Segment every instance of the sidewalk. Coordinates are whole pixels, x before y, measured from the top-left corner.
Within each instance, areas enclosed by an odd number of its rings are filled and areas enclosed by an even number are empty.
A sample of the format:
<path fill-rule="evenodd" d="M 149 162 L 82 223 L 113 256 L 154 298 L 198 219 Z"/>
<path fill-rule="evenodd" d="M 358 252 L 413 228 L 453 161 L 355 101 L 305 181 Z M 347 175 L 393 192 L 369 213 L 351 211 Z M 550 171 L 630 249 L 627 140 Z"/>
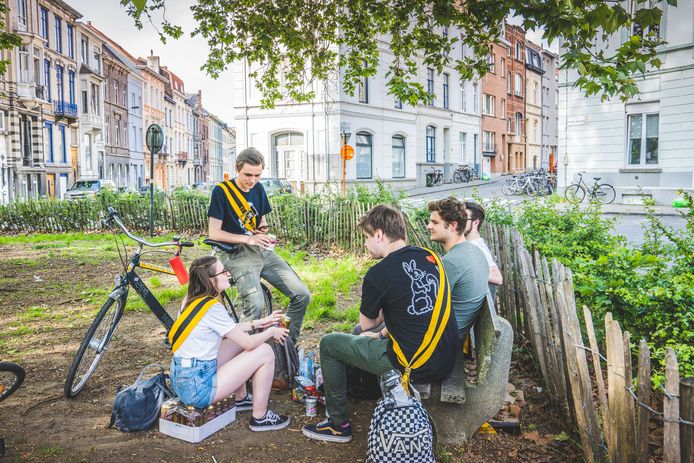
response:
<path fill-rule="evenodd" d="M 643 205 L 633 204 L 618 204 L 614 203 L 602 206 L 602 214 L 629 215 L 646 215 L 645 208 Z M 675 208 L 671 206 L 663 205 L 655 205 L 653 208 L 656 216 L 680 216 L 681 214 L 685 214 L 690 210 L 687 208 Z"/>
<path fill-rule="evenodd" d="M 473 180 L 467 183 L 445 183 L 441 185 L 429 187 L 422 187 L 400 190 L 405 192 L 410 198 L 438 192 L 456 190 L 464 188 L 469 188 L 484 185 L 494 184 L 499 182 L 505 177 L 499 176 L 486 181 L 480 180 Z"/>

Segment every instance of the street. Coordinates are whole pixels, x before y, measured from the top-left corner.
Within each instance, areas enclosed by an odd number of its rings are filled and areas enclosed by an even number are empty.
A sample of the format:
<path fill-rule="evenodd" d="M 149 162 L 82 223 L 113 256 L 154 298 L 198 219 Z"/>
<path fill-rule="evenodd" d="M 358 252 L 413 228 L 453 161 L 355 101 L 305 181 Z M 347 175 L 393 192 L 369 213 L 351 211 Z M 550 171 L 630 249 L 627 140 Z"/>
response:
<path fill-rule="evenodd" d="M 472 199 L 473 193 L 475 193 L 483 198 L 491 198 L 495 196 L 506 199 L 501 190 L 505 177 L 501 177 L 487 182 L 473 182 L 469 184 L 444 185 L 436 187 L 414 189 L 407 191 L 408 195 L 406 202 L 416 207 L 421 206 L 432 200 L 441 199 L 453 195 L 460 199 Z M 628 241 L 637 245 L 643 242 L 643 225 L 648 224 L 645 214 L 639 213 L 642 209 L 631 206 L 627 207 L 612 204 L 603 216 L 608 219 L 615 219 L 615 233 L 625 236 Z M 687 220 L 677 215 L 671 207 L 667 214 L 659 216 L 660 220 L 666 225 L 678 229 L 683 229 Z M 512 205 L 521 203 L 528 196 L 513 196 L 508 199 Z"/>

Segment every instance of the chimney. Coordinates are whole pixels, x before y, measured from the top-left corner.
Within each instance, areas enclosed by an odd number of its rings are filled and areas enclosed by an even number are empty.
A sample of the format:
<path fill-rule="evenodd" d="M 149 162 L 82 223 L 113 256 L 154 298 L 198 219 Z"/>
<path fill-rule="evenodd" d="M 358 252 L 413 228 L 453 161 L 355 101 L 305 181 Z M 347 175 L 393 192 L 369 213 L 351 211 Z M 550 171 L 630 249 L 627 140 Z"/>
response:
<path fill-rule="evenodd" d="M 152 50 L 150 56 L 147 57 L 147 66 L 152 69 L 159 74 L 160 70 L 160 60 L 159 56 L 157 56 L 153 55 L 153 51 Z"/>

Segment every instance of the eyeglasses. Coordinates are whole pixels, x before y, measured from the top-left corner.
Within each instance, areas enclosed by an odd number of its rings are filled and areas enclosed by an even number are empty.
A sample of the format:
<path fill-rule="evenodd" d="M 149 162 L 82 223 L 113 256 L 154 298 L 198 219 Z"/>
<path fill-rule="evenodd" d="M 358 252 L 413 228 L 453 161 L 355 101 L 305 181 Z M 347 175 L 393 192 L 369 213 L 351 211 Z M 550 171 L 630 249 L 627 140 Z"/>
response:
<path fill-rule="evenodd" d="M 222 271 L 216 274 L 210 276 L 210 278 L 214 278 L 218 276 L 227 273 L 225 274 L 229 274 L 231 272 L 225 266 Z"/>

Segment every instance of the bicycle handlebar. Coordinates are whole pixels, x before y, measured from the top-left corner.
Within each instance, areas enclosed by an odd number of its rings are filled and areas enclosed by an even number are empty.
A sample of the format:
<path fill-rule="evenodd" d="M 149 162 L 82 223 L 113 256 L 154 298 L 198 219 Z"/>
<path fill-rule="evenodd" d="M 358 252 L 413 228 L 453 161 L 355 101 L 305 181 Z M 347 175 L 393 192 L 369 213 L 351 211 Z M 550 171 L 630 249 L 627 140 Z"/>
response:
<path fill-rule="evenodd" d="M 112 207 L 108 207 L 109 214 L 104 222 L 107 224 L 112 221 L 116 223 L 126 236 L 127 236 L 134 241 L 144 246 L 151 247 L 164 247 L 168 246 L 187 247 L 193 247 L 195 243 L 176 240 L 170 242 L 158 243 L 152 243 L 147 241 L 132 234 L 122 222 L 119 218 L 117 212 Z"/>

